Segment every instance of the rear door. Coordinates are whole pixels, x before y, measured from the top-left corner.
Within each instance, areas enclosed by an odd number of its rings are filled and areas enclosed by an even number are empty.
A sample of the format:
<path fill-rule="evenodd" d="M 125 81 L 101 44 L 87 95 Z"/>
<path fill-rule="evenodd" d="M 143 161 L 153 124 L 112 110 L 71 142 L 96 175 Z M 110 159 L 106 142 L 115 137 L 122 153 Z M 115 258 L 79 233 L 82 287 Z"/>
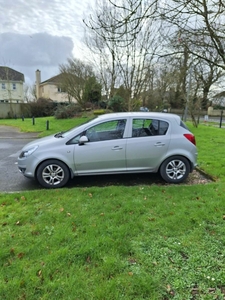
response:
<path fill-rule="evenodd" d="M 161 120 L 150 119 L 140 118 L 132 119 L 132 131 L 130 134 L 131 138 L 127 140 L 126 160 L 127 162 L 127 171 L 153 171 L 158 168 L 159 165 L 162 161 L 166 155 L 170 140 L 169 127 L 169 123 Z"/>

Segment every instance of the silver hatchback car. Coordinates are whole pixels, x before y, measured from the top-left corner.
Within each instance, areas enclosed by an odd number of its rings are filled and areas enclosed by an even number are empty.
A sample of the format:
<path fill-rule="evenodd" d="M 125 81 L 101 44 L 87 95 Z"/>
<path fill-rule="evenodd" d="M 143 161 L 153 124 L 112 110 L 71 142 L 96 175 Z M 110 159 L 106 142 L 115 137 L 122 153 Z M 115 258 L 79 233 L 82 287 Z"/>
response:
<path fill-rule="evenodd" d="M 83 175 L 95 175 L 128 173 L 159 172 L 164 180 L 169 183 L 180 183 L 184 181 L 196 166 L 197 156 L 197 150 L 194 136 L 182 121 L 178 115 L 163 113 L 139 112 L 126 112 L 122 113 L 114 113 L 102 115 L 86 123 L 67 131 L 36 140 L 24 146 L 18 158 L 18 167 L 24 176 L 37 179 L 40 184 L 46 188 L 59 188 L 66 185 L 70 178 Z"/>

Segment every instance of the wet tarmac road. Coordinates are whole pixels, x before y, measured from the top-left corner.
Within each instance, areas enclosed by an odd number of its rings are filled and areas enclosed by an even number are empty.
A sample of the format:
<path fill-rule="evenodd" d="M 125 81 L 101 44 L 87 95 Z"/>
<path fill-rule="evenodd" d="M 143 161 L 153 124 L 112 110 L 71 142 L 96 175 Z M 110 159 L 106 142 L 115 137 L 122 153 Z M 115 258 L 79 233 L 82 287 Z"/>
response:
<path fill-rule="evenodd" d="M 17 158 L 19 154 L 22 147 L 27 143 L 35 139 L 38 134 L 28 133 L 21 133 L 15 128 L 7 126 L 0 126 L 0 192 L 10 192 L 26 190 L 32 190 L 40 187 L 35 181 L 27 179 L 20 173 L 16 163 L 17 162 Z"/>

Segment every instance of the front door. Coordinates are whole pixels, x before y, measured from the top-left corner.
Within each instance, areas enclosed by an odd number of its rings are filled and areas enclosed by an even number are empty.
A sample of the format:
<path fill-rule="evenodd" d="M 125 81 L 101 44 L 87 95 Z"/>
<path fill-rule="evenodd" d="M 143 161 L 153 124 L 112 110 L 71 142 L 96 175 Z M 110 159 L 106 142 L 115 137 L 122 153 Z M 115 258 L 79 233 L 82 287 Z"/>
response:
<path fill-rule="evenodd" d="M 85 134 L 90 141 L 82 145 L 76 144 L 74 150 L 74 159 L 76 171 L 78 175 L 91 174 L 117 173 L 126 171 L 126 160 L 125 156 L 126 150 L 126 143 L 127 139 L 123 139 L 123 135 L 126 123 L 125 119 L 122 127 L 121 124 L 122 124 L 121 120 L 114 120 L 101 123 L 90 128 L 86 130 Z"/>

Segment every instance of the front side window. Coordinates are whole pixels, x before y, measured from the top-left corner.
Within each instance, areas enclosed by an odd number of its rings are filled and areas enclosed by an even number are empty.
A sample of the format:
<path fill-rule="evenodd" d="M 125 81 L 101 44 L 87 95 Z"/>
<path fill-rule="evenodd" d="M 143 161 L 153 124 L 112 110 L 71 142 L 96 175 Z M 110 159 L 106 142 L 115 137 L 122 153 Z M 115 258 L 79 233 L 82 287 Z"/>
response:
<path fill-rule="evenodd" d="M 124 132 L 126 124 L 126 120 L 124 118 L 123 120 L 119 120 L 104 122 L 100 124 L 93 126 L 86 130 L 86 131 L 82 132 L 70 140 L 67 144 L 78 144 L 81 137 L 86 135 L 90 142 L 103 141 L 108 140 L 119 139 L 123 137 Z"/>
<path fill-rule="evenodd" d="M 67 143 L 68 145 L 73 144 L 78 144 L 80 139 L 83 134 L 80 134 L 78 135 L 73 138 Z"/>
<path fill-rule="evenodd" d="M 2 89 L 6 89 L 5 83 L 2 83 Z"/>
<path fill-rule="evenodd" d="M 100 141 L 111 140 L 115 139 L 119 139 L 123 138 L 123 136 L 126 124 L 126 120 L 124 119 L 122 120 L 116 120 L 104 122 L 100 124 L 94 126 L 88 129 L 85 134 L 91 142 Z"/>
<path fill-rule="evenodd" d="M 13 90 L 16 90 L 16 83 L 14 83 L 12 84 Z"/>
<path fill-rule="evenodd" d="M 135 119 L 133 120 L 132 131 L 132 137 L 143 137 L 148 136 L 165 135 L 168 129 L 169 124 L 167 122 L 159 120 L 153 119 Z"/>

